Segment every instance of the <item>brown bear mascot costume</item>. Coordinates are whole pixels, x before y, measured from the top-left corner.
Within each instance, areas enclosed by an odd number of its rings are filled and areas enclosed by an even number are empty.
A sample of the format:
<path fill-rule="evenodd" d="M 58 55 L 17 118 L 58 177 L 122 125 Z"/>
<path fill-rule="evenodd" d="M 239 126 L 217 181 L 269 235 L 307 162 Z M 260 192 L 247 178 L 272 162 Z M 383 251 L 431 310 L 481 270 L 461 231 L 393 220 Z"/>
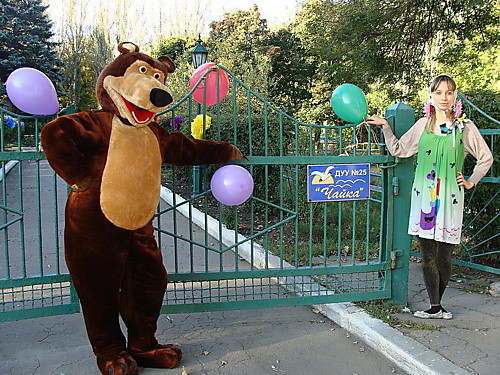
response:
<path fill-rule="evenodd" d="M 87 111 L 60 117 L 44 126 L 41 135 L 42 145 L 49 163 L 71 188 L 66 206 L 65 223 L 65 255 L 70 274 L 80 299 L 87 331 L 100 371 L 105 375 L 137 374 L 139 367 L 173 368 L 178 365 L 182 355 L 181 350 L 173 345 L 160 345 L 155 337 L 158 319 L 167 283 L 167 273 L 153 233 L 152 219 L 159 200 L 161 163 L 181 165 L 221 164 L 244 157 L 237 148 L 227 143 L 190 139 L 180 132 L 169 133 L 152 120 L 155 114 L 166 108 L 173 101 L 165 85 L 167 75 L 175 70 L 173 62 L 165 55 L 156 59 L 139 52 L 139 48 L 131 43 L 121 43 L 118 48 L 120 55 L 101 72 L 96 85 L 96 93 L 103 110 Z M 127 339 L 120 329 L 119 320 L 120 314 L 127 328 Z"/>

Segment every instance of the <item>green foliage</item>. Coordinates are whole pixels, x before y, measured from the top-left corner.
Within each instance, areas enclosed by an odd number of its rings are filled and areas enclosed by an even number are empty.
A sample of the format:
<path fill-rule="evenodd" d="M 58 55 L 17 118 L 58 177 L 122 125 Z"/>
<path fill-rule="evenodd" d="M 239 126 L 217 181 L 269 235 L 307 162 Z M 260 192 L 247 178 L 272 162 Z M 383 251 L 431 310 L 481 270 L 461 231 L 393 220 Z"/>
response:
<path fill-rule="evenodd" d="M 442 64 L 442 71 L 449 72 L 454 78 L 461 92 L 473 90 L 478 88 L 487 89 L 500 92 L 500 44 L 491 47 L 485 46 L 480 36 L 476 36 L 472 39 L 463 41 L 450 49 L 444 56 Z M 500 33 L 500 26 L 498 30 Z"/>
<path fill-rule="evenodd" d="M 97 99 L 95 93 L 95 83 L 97 79 L 92 70 L 91 70 L 88 65 L 82 67 L 81 72 L 80 88 L 80 92 L 78 96 L 78 100 L 75 104 L 78 111 L 89 110 L 98 108 L 98 104 Z M 67 106 L 71 105 L 72 101 L 68 101 L 64 104 Z M 62 99 L 60 103 L 63 103 Z"/>
<path fill-rule="evenodd" d="M 212 23 L 208 44 L 210 53 L 209 58 L 210 60 L 219 62 L 230 70 L 250 88 L 272 104 L 283 110 L 289 114 L 294 115 L 302 103 L 310 98 L 309 83 L 315 69 L 314 65 L 308 60 L 306 50 L 301 44 L 299 39 L 289 30 L 284 29 L 273 32 L 269 30 L 266 20 L 261 19 L 257 6 L 253 6 L 249 11 L 239 11 L 226 15 L 222 21 Z"/>
<path fill-rule="evenodd" d="M 259 63 L 260 54 L 255 52 L 261 52 L 265 51 L 265 42 L 269 31 L 266 20 L 260 18 L 260 14 L 256 5 L 255 5 L 248 11 L 239 10 L 230 14 L 225 14 L 224 20 L 212 22 L 210 25 L 211 30 L 208 45 L 211 55 L 215 57 L 234 72 L 247 68 L 249 64 L 254 66 Z"/>
<path fill-rule="evenodd" d="M 257 7 L 255 6 L 248 11 L 239 10 L 230 14 L 226 14 L 224 19 L 210 24 L 211 31 L 207 45 L 209 52 L 209 60 L 219 62 L 231 71 L 249 87 L 265 99 L 269 98 L 268 88 L 269 84 L 269 72 L 271 68 L 270 60 L 266 53 L 268 48 L 267 43 L 269 32 L 266 21 L 260 18 L 260 14 Z"/>
<path fill-rule="evenodd" d="M 269 34 L 267 55 L 270 59 L 271 67 L 270 76 L 269 93 L 272 103 L 291 115 L 295 114 L 303 102 L 311 98 L 309 83 L 311 78 L 315 72 L 315 68 L 313 64 L 308 61 L 305 47 L 301 45 L 300 40 L 288 30 L 283 29 Z"/>
<path fill-rule="evenodd" d="M 285 202 L 288 207 L 293 207 L 296 199 L 296 209 L 299 216 L 297 228 L 294 223 L 286 224 L 286 238 L 298 238 L 298 249 L 295 251 L 295 242 L 285 243 L 285 253 L 288 257 L 287 261 L 294 263 L 293 258 L 297 250 L 299 262 L 306 262 L 309 256 L 322 256 L 326 247 L 327 251 L 326 256 L 334 255 L 345 258 L 354 256 L 356 261 L 366 261 L 367 255 L 369 259 L 378 257 L 380 249 L 380 236 L 381 218 L 380 205 L 373 201 L 328 202 L 324 203 L 311 203 L 307 201 L 306 176 L 295 183 L 299 184 L 299 194 L 295 196 L 295 189 L 285 189 Z"/>
<path fill-rule="evenodd" d="M 499 38 L 494 25 L 498 25 L 498 4 L 487 1 L 470 0 L 457 2 L 433 1 L 394 0 L 381 2 L 377 0 L 356 0 L 350 1 L 310 0 L 305 2 L 292 30 L 301 40 L 315 64 L 317 71 L 311 90 L 312 98 L 302 111 L 303 116 L 311 115 L 310 121 L 337 120 L 326 104 L 334 88 L 343 83 L 353 83 L 365 90 L 375 83 L 385 91 L 391 101 L 404 100 L 413 105 L 418 97 L 419 89 L 428 85 L 428 77 L 433 75 L 439 58 L 452 64 L 455 58 L 454 49 L 459 42 L 480 38 L 482 49 L 492 48 Z M 470 57 L 474 54 L 471 48 Z"/>
<path fill-rule="evenodd" d="M 461 94 L 463 95 L 475 105 L 490 116 L 500 122 L 500 91 L 489 90 L 480 86 L 478 87 L 464 90 L 460 90 Z M 479 129 L 496 129 L 500 128 L 499 124 L 492 121 L 483 115 L 475 109 L 464 103 L 463 111 L 467 114 L 467 118 L 472 119 Z"/>
<path fill-rule="evenodd" d="M 96 109 L 98 105 L 95 93 L 95 84 L 98 74 L 91 67 L 91 54 L 89 53 L 90 47 L 90 40 L 86 38 L 79 41 L 80 46 L 77 48 L 71 44 L 63 43 L 58 48 L 60 57 L 65 63 L 61 71 L 67 78 L 60 84 L 65 93 L 59 97 L 59 102 L 63 108 L 72 104 L 76 105 L 76 111 L 80 111 L 92 109 Z"/>
<path fill-rule="evenodd" d="M 186 48 L 187 40 L 177 37 L 173 37 L 166 39 L 160 41 L 154 50 L 154 55 L 157 56 L 165 55 L 170 57 L 174 62 L 174 63 L 178 63 L 179 57 L 186 57 Z"/>
<path fill-rule="evenodd" d="M 0 66 L 0 96 L 6 93 L 4 84 L 9 74 L 14 70 L 21 67 L 31 67 L 39 70 L 46 74 L 54 84 L 60 94 L 61 90 L 56 83 L 63 81 L 63 77 L 59 72 L 63 62 L 56 57 L 55 46 L 50 40 L 53 35 L 51 31 L 51 23 L 46 13 L 47 7 L 42 5 L 42 0 L 1 0 L 0 25 Z"/>

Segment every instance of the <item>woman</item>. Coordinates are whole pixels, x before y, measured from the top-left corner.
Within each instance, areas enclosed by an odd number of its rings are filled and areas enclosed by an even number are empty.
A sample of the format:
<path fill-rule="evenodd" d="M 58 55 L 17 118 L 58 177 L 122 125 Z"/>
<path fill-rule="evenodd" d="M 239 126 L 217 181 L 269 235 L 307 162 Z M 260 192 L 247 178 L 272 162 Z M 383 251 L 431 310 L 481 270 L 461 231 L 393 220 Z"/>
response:
<path fill-rule="evenodd" d="M 417 236 L 420 244 L 423 261 L 422 265 L 424 280 L 431 304 L 428 310 L 415 312 L 414 316 L 420 318 L 452 319 L 453 315 L 442 307 L 441 300 L 451 275 L 452 254 L 456 245 L 460 243 L 462 225 L 464 198 L 464 189 L 472 189 L 488 171 L 493 162 L 493 157 L 486 143 L 472 121 L 461 117 L 461 101 L 457 99 L 457 89 L 454 80 L 446 75 L 439 75 L 430 84 L 430 101 L 425 106 L 425 116 L 417 121 L 400 139 L 396 138 L 385 119 L 375 116 L 365 119 L 369 125 L 382 125 L 387 148 L 394 157 L 409 157 L 417 153 L 417 161 L 414 181 L 411 194 L 411 206 L 408 233 Z M 471 176 L 467 179 L 462 175 L 463 160 L 468 153 L 472 155 L 478 160 Z"/>

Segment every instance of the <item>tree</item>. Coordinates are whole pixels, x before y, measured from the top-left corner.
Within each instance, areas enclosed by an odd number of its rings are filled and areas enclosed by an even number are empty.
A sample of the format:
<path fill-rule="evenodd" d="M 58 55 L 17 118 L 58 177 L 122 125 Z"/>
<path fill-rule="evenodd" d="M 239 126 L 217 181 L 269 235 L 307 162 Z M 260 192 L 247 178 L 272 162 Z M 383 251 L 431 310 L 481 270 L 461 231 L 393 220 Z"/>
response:
<path fill-rule="evenodd" d="M 42 0 L 0 0 L 1 9 L 0 14 L 0 55 L 0 95 L 5 93 L 4 84 L 9 74 L 14 70 L 21 67 L 30 67 L 40 70 L 53 82 L 60 95 L 61 90 L 57 83 L 64 79 L 60 72 L 63 62 L 56 56 L 56 44 L 50 41 L 53 35 L 51 31 L 51 23 L 46 13 L 47 7 L 41 5 Z"/>
<path fill-rule="evenodd" d="M 282 29 L 275 32 L 270 32 L 268 41 L 269 47 L 267 53 L 271 64 L 269 94 L 274 104 L 292 115 L 296 113 L 303 103 L 311 98 L 310 89 L 310 82 L 315 73 L 316 68 L 309 60 L 309 56 L 306 49 L 300 42 L 300 40 L 287 29 Z"/>
<path fill-rule="evenodd" d="M 158 56 L 165 55 L 170 57 L 174 62 L 174 63 L 178 63 L 180 59 L 183 54 L 185 58 L 187 40 L 177 37 L 172 37 L 160 41 L 155 49 L 155 54 Z"/>
<path fill-rule="evenodd" d="M 386 87 L 391 98 L 411 101 L 416 99 L 420 87 L 427 84 L 433 69 L 438 64 L 438 57 L 444 57 L 449 50 L 453 48 L 457 40 L 468 40 L 477 36 L 481 38 L 484 47 L 495 45 L 498 41 L 498 34 L 490 26 L 498 23 L 498 15 L 493 5 L 494 1 L 468 0 L 437 1 L 433 0 L 354 0 L 344 1 L 322 0 L 307 0 L 294 25 L 294 32 L 315 58 L 319 70 L 313 86 L 334 88 L 343 83 L 348 82 L 356 84 L 366 90 L 371 82 Z M 328 100 L 328 92 L 320 92 L 321 97 L 314 100 L 323 102 Z M 328 118 L 327 112 L 320 115 Z"/>
<path fill-rule="evenodd" d="M 269 31 L 266 20 L 261 19 L 258 8 L 255 4 L 250 10 L 246 11 L 239 10 L 231 14 L 226 13 L 223 20 L 210 23 L 210 35 L 207 44 L 210 54 L 210 59 L 219 62 L 233 72 L 255 92 L 267 99 L 268 89 L 269 72 L 271 68 L 270 60 L 266 52 L 269 50 L 268 41 Z"/>
<path fill-rule="evenodd" d="M 94 10 L 88 2 L 80 0 L 69 0 L 64 2 L 59 22 L 60 29 L 57 34 L 58 40 L 58 52 L 65 65 L 62 71 L 66 78 L 62 85 L 67 94 L 59 99 L 64 107 L 74 103 L 78 111 L 97 108 L 98 104 L 95 95 L 95 84 L 101 71 L 113 58 L 113 53 L 116 49 L 116 45 L 112 44 L 109 31 L 110 23 L 108 16 L 109 12 L 109 3 L 100 3 L 95 15 Z M 88 22 L 93 17 L 94 22 Z"/>
<path fill-rule="evenodd" d="M 109 23 L 108 14 L 105 9 L 101 8 L 104 2 L 101 4 L 97 14 L 97 19 L 93 26 L 93 28 L 88 39 L 88 45 L 85 62 L 88 68 L 86 71 L 88 78 L 87 86 L 91 89 L 91 97 L 89 94 L 86 101 L 82 99 L 82 108 L 97 108 L 97 101 L 94 92 L 95 84 L 100 73 L 104 68 L 108 64 L 112 61 L 116 47 L 112 42 L 108 27 Z"/>
<path fill-rule="evenodd" d="M 289 31 L 285 29 L 270 32 L 266 20 L 261 18 L 258 8 L 255 4 L 249 11 L 240 10 L 230 14 L 226 14 L 222 21 L 212 23 L 208 44 L 210 52 L 210 59 L 214 58 L 228 68 L 253 90 L 266 99 L 272 104 L 293 115 L 304 100 L 310 99 L 309 88 L 309 82 L 314 73 L 315 68 L 308 60 L 307 50 L 300 44 L 300 40 Z"/>
<path fill-rule="evenodd" d="M 71 0 L 64 3 L 63 8 L 63 18 L 60 39 L 57 49 L 60 57 L 65 64 L 61 71 L 66 78 L 61 85 L 66 93 L 65 98 L 62 98 L 65 106 L 75 103 L 78 110 L 81 108 L 80 99 L 86 96 L 85 83 L 84 75 L 86 70 L 84 66 L 86 53 L 88 46 L 88 41 L 86 35 L 88 35 L 88 27 L 84 27 L 87 16 L 86 10 L 78 0 Z"/>

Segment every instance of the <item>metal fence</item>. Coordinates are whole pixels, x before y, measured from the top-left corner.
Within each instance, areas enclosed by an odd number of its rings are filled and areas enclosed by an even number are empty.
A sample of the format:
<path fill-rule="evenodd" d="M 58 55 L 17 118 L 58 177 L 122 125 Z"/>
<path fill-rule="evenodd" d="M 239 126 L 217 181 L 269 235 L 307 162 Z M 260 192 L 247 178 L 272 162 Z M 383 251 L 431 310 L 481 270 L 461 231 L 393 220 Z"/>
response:
<path fill-rule="evenodd" d="M 223 67 L 214 67 L 213 74 L 222 74 L 222 69 L 231 76 L 231 86 L 227 99 L 213 106 L 198 105 L 189 94 L 163 115 L 162 122 L 165 127 L 174 126 L 177 118 L 184 117 L 179 129 L 189 134 L 192 121 L 199 115 L 211 117 L 211 127 L 205 117 L 204 135 L 206 139 L 227 141 L 239 147 L 249 160 L 237 163 L 248 169 L 255 181 L 254 194 L 248 202 L 236 207 L 228 207 L 216 202 L 210 191 L 210 179 L 218 166 L 194 168 L 165 167 L 163 178 L 168 206 L 159 210 L 157 228 L 171 282 L 165 300 L 164 311 L 190 311 L 247 308 L 389 298 L 394 298 L 394 285 L 406 286 L 404 262 L 396 260 L 399 255 L 404 256 L 404 243 L 400 253 L 393 248 L 393 223 L 395 166 L 407 175 L 403 180 L 409 180 L 408 166 L 394 163 L 394 158 L 386 154 L 378 134 L 363 125 L 333 126 L 309 124 L 298 121 L 273 106 L 246 86 Z M 337 164 L 368 163 L 371 167 L 371 195 L 369 200 L 336 202 L 309 202 L 307 198 L 307 166 Z M 400 106 L 393 110 L 393 119 L 400 111 L 411 113 L 410 118 L 400 119 L 400 128 L 413 124 L 413 110 Z M 204 231 L 195 234 L 192 227 L 195 222 Z M 410 242 L 404 233 L 401 242 Z"/>
<path fill-rule="evenodd" d="M 380 133 L 361 124 L 335 126 L 308 124 L 298 121 L 271 105 L 221 66 L 212 70 L 218 75 L 223 69 L 232 79 L 227 98 L 213 106 L 201 105 L 194 100 L 191 92 L 158 118 L 163 127 L 173 131 L 180 125 L 180 131 L 190 134 L 193 120 L 199 115 L 211 116 L 211 127 L 207 117 L 203 120 L 204 138 L 227 141 L 238 146 L 249 159 L 239 163 L 252 174 L 255 184 L 254 194 L 246 203 L 235 207 L 224 206 L 215 200 L 210 191 L 210 179 L 219 166 L 184 168 L 165 165 L 162 174 L 162 199 L 155 221 L 158 240 L 170 278 L 163 309 L 166 313 L 250 308 L 390 298 L 402 304 L 406 302 L 408 269 L 411 241 L 406 231 L 413 166 L 411 158 L 398 160 L 387 154 Z M 68 187 L 50 168 L 38 146 L 40 129 L 49 118 L 23 117 L 0 108 L 0 321 L 75 312 L 79 305 L 64 262 L 62 249 L 64 204 Z M 370 165 L 370 198 L 362 201 L 309 202 L 307 198 L 307 166 L 366 163 Z M 498 189 L 494 187 L 486 200 L 481 192 L 470 194 L 470 207 L 463 245 L 467 255 L 461 262 L 484 268 L 480 259 L 498 253 L 498 233 L 481 237 L 495 229 L 498 216 Z M 397 136 L 401 136 L 414 122 L 414 109 L 400 103 L 387 110 L 387 117 Z M 498 130 L 489 130 L 484 133 L 496 155 L 498 148 Z M 486 184 L 498 184 L 493 170 L 486 179 Z M 487 204 L 480 207 L 478 201 Z"/>
<path fill-rule="evenodd" d="M 40 129 L 48 119 L 29 116 L 22 116 L 0 109 L 0 260 L 0 321 L 68 313 L 78 311 L 79 305 L 66 268 L 62 247 L 64 211 L 64 203 L 67 192 L 66 184 L 55 175 L 38 148 Z"/>

